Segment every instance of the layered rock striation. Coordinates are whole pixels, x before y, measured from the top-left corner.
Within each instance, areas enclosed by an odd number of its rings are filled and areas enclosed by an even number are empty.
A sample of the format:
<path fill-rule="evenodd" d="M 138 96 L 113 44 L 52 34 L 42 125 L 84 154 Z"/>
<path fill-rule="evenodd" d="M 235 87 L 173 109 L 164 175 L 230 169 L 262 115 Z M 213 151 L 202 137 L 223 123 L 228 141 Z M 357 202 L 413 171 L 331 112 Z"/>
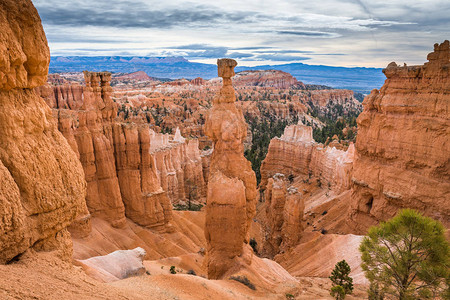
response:
<path fill-rule="evenodd" d="M 61 258 L 71 259 L 72 244 L 67 228 L 77 216 L 87 210 L 84 201 L 86 189 L 82 167 L 76 155 L 57 128 L 50 109 L 40 97 L 32 89 L 46 82 L 50 56 L 46 38 L 37 11 L 29 0 L 4 0 L 0 4 L 0 143 L 0 263 L 5 263 L 32 248 L 36 250 L 58 250 Z"/>
<path fill-rule="evenodd" d="M 240 269 L 251 264 L 252 252 L 248 245 L 249 239 L 249 229 L 252 219 L 255 214 L 256 190 L 256 178 L 249 161 L 245 159 L 243 154 L 244 150 L 243 143 L 247 133 L 247 127 L 241 110 L 236 106 L 235 92 L 231 83 L 231 78 L 234 74 L 234 67 L 238 64 L 232 59 L 220 59 L 218 63 L 218 75 L 223 78 L 223 86 L 214 99 L 212 108 L 207 118 L 205 126 L 207 135 L 214 142 L 214 150 L 212 154 L 209 170 L 205 231 L 205 235 L 207 242 L 207 256 L 205 260 L 209 279 L 216 279 L 223 278 L 226 274 Z"/>
<path fill-rule="evenodd" d="M 172 217 L 172 205 L 165 190 L 161 187 L 161 183 L 158 177 L 155 159 L 150 153 L 151 141 L 151 130 L 145 124 L 123 123 L 114 123 L 113 128 L 114 154 L 115 155 L 116 171 L 121 195 L 125 210 L 126 216 L 136 223 L 143 226 L 164 230 L 166 226 Z"/>
<path fill-rule="evenodd" d="M 180 204 L 187 201 L 198 200 L 206 197 L 206 184 L 204 178 L 202 160 L 199 148 L 198 139 L 187 140 L 182 137 L 178 128 L 172 140 L 167 135 L 156 133 L 152 131 L 151 136 L 151 153 L 155 160 L 158 178 L 164 191 L 166 191 L 170 199 L 173 204 Z"/>
<path fill-rule="evenodd" d="M 155 159 L 151 154 L 151 133 L 148 125 L 120 122 L 116 119 L 117 113 L 117 106 L 112 99 L 110 86 L 111 74 L 107 72 L 84 72 L 86 86 L 82 88 L 81 93 L 72 93 L 79 90 L 79 85 L 48 86 L 39 88 L 39 93 L 53 109 L 54 114 L 58 121 L 59 128 L 77 154 L 84 168 L 87 187 L 86 201 L 90 214 L 108 221 L 114 227 L 123 227 L 126 223 L 126 217 L 140 225 L 153 228 L 163 229 L 170 220 L 172 207 L 166 191 L 162 189 L 158 178 Z M 73 231 L 77 231 L 81 234 L 79 226 L 73 226 Z"/>
<path fill-rule="evenodd" d="M 274 257 L 276 254 L 283 253 L 297 244 L 303 232 L 303 218 L 305 205 L 302 196 L 295 187 L 288 187 L 287 178 L 282 174 L 275 174 L 271 179 L 270 177 L 265 191 L 267 227 L 268 228 L 262 250 L 260 254 L 267 256 Z"/>
<path fill-rule="evenodd" d="M 448 228 L 450 217 L 450 144 L 449 140 L 450 132 L 449 108 L 450 102 L 450 51 L 449 40 L 441 44 L 435 44 L 434 51 L 428 55 L 428 62 L 420 66 L 398 66 L 392 62 L 383 71 L 387 79 L 381 90 L 374 90 L 363 102 L 364 110 L 358 119 L 358 132 L 356 144 L 356 153 L 352 181 L 352 209 L 349 215 L 357 232 L 364 232 L 371 225 L 390 218 L 401 208 L 413 208 L 443 222 Z"/>
<path fill-rule="evenodd" d="M 284 174 L 287 177 L 295 177 L 300 175 L 309 177 L 314 176 L 320 180 L 322 184 L 327 185 L 338 193 L 350 188 L 351 174 L 353 166 L 354 147 L 351 143 L 346 151 L 336 149 L 335 147 L 324 146 L 315 142 L 312 136 L 312 127 L 300 124 L 287 126 L 282 137 L 272 139 L 269 145 L 268 153 L 261 166 L 261 187 L 267 186 L 268 179 L 278 173 Z"/>

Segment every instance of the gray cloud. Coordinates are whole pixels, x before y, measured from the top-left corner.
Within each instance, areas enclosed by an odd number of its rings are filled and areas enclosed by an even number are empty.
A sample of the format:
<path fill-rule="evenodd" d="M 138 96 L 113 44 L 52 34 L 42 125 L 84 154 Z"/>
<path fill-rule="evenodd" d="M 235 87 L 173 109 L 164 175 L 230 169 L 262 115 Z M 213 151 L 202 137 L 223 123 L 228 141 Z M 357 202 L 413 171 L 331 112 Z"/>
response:
<path fill-rule="evenodd" d="M 228 49 L 227 47 L 221 47 L 223 46 L 218 47 L 205 44 L 193 44 L 189 45 L 184 45 L 168 48 L 170 50 L 183 50 L 184 57 L 188 59 L 216 58 L 223 57 L 227 55 Z M 177 53 L 176 51 L 173 53 Z"/>
<path fill-rule="evenodd" d="M 299 50 L 262 50 L 258 51 L 254 51 L 254 52 L 259 53 L 267 53 L 290 54 L 310 54 L 314 53 L 313 51 Z"/>
<path fill-rule="evenodd" d="M 302 61 L 311 59 L 312 58 L 301 56 L 295 56 L 279 54 L 260 54 L 255 56 L 255 59 L 265 61 L 265 60 L 270 61 Z"/>
<path fill-rule="evenodd" d="M 180 0 L 110 0 L 106 1 L 80 0 L 65 1 L 59 0 L 33 0 L 43 21 L 52 53 L 68 55 L 92 55 L 183 56 L 188 59 L 205 62 L 209 59 L 228 56 L 257 64 L 268 62 L 281 62 L 309 60 L 314 64 L 327 64 L 353 66 L 385 66 L 387 62 L 399 59 L 421 64 L 434 43 L 448 39 L 450 1 L 446 0 L 413 1 L 406 3 L 402 0 L 383 1 L 379 0 L 322 0 L 321 5 L 310 1 L 284 0 L 272 0 L 243 2 L 237 5 L 229 0 L 211 2 L 207 0 L 192 0 L 188 2 Z"/>
<path fill-rule="evenodd" d="M 235 52 L 231 52 L 226 54 L 226 56 L 229 58 L 242 59 L 253 58 L 254 56 L 254 54 L 250 53 Z"/>
<path fill-rule="evenodd" d="M 67 34 L 68 35 L 47 34 L 47 39 L 57 43 L 82 43 L 105 44 L 118 43 L 123 44 L 128 43 L 131 41 L 123 38 L 117 39 L 105 37 L 90 37 L 74 36 Z"/>
<path fill-rule="evenodd" d="M 36 6 L 44 23 L 51 25 L 78 26 L 92 26 L 126 28 L 170 28 L 174 26 L 207 26 L 207 24 L 222 22 L 244 22 L 255 13 L 249 12 L 226 12 L 202 5 L 188 6 L 185 8 L 169 8 L 161 10 L 153 9 L 144 3 L 136 1 L 118 0 L 113 0 L 102 2 L 88 2 L 81 1 L 84 5 L 73 6 L 73 4 L 69 6 L 60 1 L 51 1 L 43 3 L 38 2 Z"/>
<path fill-rule="evenodd" d="M 307 31 L 277 31 L 277 33 L 287 35 L 293 35 L 305 37 L 320 38 L 332 38 L 339 37 L 340 35 L 336 33 L 328 32 Z"/>
<path fill-rule="evenodd" d="M 263 47 L 243 47 L 233 48 L 233 50 L 255 50 L 268 49 L 272 49 L 276 47 L 261 46 Z"/>

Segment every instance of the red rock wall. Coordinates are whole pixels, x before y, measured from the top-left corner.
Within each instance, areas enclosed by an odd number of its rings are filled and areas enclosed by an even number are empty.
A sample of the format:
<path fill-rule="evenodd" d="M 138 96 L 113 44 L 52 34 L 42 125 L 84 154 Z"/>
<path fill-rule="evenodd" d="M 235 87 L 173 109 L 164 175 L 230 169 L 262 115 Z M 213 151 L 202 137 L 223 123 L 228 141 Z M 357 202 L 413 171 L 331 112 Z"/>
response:
<path fill-rule="evenodd" d="M 287 188 L 287 178 L 281 174 L 276 174 L 271 178 L 269 178 L 265 193 L 267 226 L 267 230 L 264 243 L 260 252 L 261 255 L 266 256 L 273 257 L 277 254 L 285 252 L 297 244 L 303 232 L 303 227 L 304 201 L 295 188 Z"/>
<path fill-rule="evenodd" d="M 150 136 L 148 127 L 144 125 L 128 124 L 119 124 L 115 123 L 113 129 L 114 150 L 116 161 L 116 167 L 118 180 L 123 203 L 124 203 L 126 216 L 138 224 L 148 227 L 158 227 L 163 228 L 172 217 L 171 211 L 172 206 L 165 190 L 162 189 L 156 173 L 156 164 L 153 157 L 150 154 Z"/>
<path fill-rule="evenodd" d="M 192 140 L 180 142 L 166 140 L 168 141 L 164 144 L 160 145 L 151 152 L 155 160 L 158 178 L 164 191 L 166 191 L 173 204 L 182 204 L 191 197 L 191 201 L 206 197 L 206 186 L 203 173 L 202 159 L 198 147 L 198 140 Z"/>
<path fill-rule="evenodd" d="M 54 86 L 49 90 L 49 86 L 39 88 L 39 92 L 49 105 L 54 108 L 54 114 L 58 118 L 59 128 L 78 155 L 83 166 L 88 187 L 86 202 L 91 214 L 106 220 L 115 227 L 123 227 L 126 222 L 125 215 L 141 226 L 163 228 L 171 219 L 171 204 L 164 190 L 162 190 L 156 174 L 156 163 L 150 153 L 150 134 L 147 126 L 116 122 L 117 110 L 116 104 L 111 100 L 110 73 L 95 73 L 85 72 L 86 87 L 82 87 L 82 93 L 78 92 L 80 86 L 74 85 Z M 73 226 L 75 231 L 80 226 Z"/>
<path fill-rule="evenodd" d="M 384 70 L 387 80 L 380 90 L 374 90 L 363 102 L 364 110 L 358 119 L 358 132 L 356 146 L 356 154 L 352 182 L 352 210 L 350 216 L 356 231 L 363 232 L 371 225 L 394 216 L 398 209 L 406 207 L 416 209 L 434 218 L 441 220 L 448 228 L 450 217 L 450 126 L 450 108 L 450 58 L 449 42 L 446 41 L 440 45 L 435 45 L 434 51 L 428 55 L 428 62 L 421 66 L 398 66 L 393 62 Z"/>
<path fill-rule="evenodd" d="M 233 82 L 236 87 L 241 86 L 250 86 L 271 87 L 281 89 L 287 89 L 295 87 L 304 87 L 304 83 L 297 81 L 297 79 L 290 74 L 282 71 L 276 70 L 268 70 L 266 71 L 244 71 L 237 73 L 235 77 L 233 78 Z"/>

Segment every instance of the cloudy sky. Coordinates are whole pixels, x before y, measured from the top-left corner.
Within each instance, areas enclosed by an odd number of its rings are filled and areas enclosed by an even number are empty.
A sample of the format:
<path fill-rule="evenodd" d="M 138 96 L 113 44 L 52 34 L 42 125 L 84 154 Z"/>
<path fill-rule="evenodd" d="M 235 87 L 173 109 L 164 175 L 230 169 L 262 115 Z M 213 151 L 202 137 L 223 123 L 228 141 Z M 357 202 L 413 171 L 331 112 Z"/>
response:
<path fill-rule="evenodd" d="M 420 64 L 424 62 L 434 43 L 450 39 L 450 0 L 323 0 L 319 1 L 289 0 L 200 0 L 188 1 L 166 0 L 32 0 L 40 14 L 53 56 L 108 56 L 112 55 L 133 56 L 182 56 L 192 61 L 214 63 L 216 58 L 225 57 L 235 58 L 242 65 L 277 64 L 295 62 L 341 66 L 385 67 L 389 62 Z"/>

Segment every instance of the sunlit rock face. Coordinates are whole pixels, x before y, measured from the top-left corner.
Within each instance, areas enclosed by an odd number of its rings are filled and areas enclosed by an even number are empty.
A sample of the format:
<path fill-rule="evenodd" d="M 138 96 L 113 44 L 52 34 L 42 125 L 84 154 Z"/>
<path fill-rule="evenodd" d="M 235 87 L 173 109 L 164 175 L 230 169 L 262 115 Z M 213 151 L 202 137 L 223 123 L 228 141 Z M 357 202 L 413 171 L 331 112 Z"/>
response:
<path fill-rule="evenodd" d="M 244 148 L 243 143 L 247 133 L 247 127 L 241 110 L 236 105 L 235 93 L 231 83 L 231 78 L 234 74 L 234 67 L 238 64 L 232 59 L 220 59 L 218 63 L 218 75 L 223 78 L 223 85 L 213 102 L 213 106 L 207 118 L 205 126 L 207 135 L 214 142 L 214 150 L 210 161 L 207 198 L 205 236 L 207 241 L 207 256 L 205 261 L 209 278 L 214 279 L 222 278 L 229 272 L 239 270 L 240 266 L 251 265 L 252 251 L 248 245 L 250 224 L 255 213 L 256 191 L 256 178 L 249 161 L 244 158 Z"/>
<path fill-rule="evenodd" d="M 434 51 L 428 55 L 428 62 L 420 66 L 398 66 L 392 62 L 383 71 L 388 79 L 380 90 L 374 90 L 363 102 L 364 110 L 358 119 L 358 132 L 356 146 L 356 158 L 353 169 L 352 188 L 352 209 L 350 217 L 357 232 L 364 232 L 371 225 L 390 218 L 401 208 L 407 207 L 416 209 L 432 217 L 442 221 L 449 228 L 450 202 L 450 141 L 449 113 L 450 97 L 450 58 L 449 41 L 434 46 Z"/>
<path fill-rule="evenodd" d="M 157 164 L 151 148 L 159 147 L 165 136 L 154 136 L 146 124 L 121 122 L 117 118 L 117 106 L 111 98 L 111 74 L 107 72 L 86 72 L 84 74 L 86 86 L 77 85 L 45 86 L 39 88 L 38 92 L 53 109 L 53 113 L 58 122 L 59 128 L 77 154 L 83 166 L 88 189 L 87 190 L 86 201 L 90 214 L 108 221 L 114 227 L 125 227 L 127 217 L 138 224 L 147 227 L 163 230 L 171 219 L 172 215 L 172 206 L 166 191 L 161 188 L 161 182 L 158 176 Z M 71 227 L 71 231 L 79 237 L 89 233 L 89 226 L 85 226 L 88 218 L 84 217 L 79 222 L 75 222 Z M 199 159 L 199 169 L 201 164 Z"/>
<path fill-rule="evenodd" d="M 155 133 L 151 129 L 150 134 L 150 152 L 155 161 L 158 178 L 164 191 L 166 191 L 169 198 L 174 205 L 182 203 L 189 200 L 198 200 L 206 196 L 206 184 L 204 178 L 202 160 L 200 152 L 198 139 L 185 139 L 181 134 L 178 127 L 172 140 L 168 134 Z"/>
<path fill-rule="evenodd" d="M 72 244 L 67 228 L 75 218 L 86 210 L 85 202 L 86 186 L 82 167 L 76 155 L 58 129 L 53 119 L 51 110 L 33 89 L 46 82 L 50 55 L 46 38 L 37 12 L 30 0 L 5 0 L 0 2 L 0 222 L 0 263 L 5 263 L 31 248 L 44 251 L 57 250 L 61 258 L 70 260 L 72 252 Z"/>
<path fill-rule="evenodd" d="M 266 211 L 268 233 L 266 236 L 265 242 L 262 247 L 261 254 L 266 256 L 273 257 L 277 254 L 285 252 L 297 244 L 303 232 L 303 218 L 305 205 L 303 197 L 296 188 L 292 187 L 288 188 L 287 178 L 282 174 L 278 173 L 268 180 L 265 192 L 265 200 L 267 204 Z"/>
<path fill-rule="evenodd" d="M 350 188 L 350 182 L 353 165 L 354 149 L 354 145 L 351 143 L 347 150 L 340 150 L 332 146 L 325 146 L 315 142 L 312 136 L 312 127 L 301 124 L 287 126 L 283 135 L 279 138 L 272 139 L 269 146 L 268 154 L 262 164 L 261 171 L 261 187 L 266 188 L 268 179 L 278 173 L 284 174 L 286 177 L 303 175 L 304 176 L 316 176 L 323 184 L 328 186 L 338 193 Z"/>

